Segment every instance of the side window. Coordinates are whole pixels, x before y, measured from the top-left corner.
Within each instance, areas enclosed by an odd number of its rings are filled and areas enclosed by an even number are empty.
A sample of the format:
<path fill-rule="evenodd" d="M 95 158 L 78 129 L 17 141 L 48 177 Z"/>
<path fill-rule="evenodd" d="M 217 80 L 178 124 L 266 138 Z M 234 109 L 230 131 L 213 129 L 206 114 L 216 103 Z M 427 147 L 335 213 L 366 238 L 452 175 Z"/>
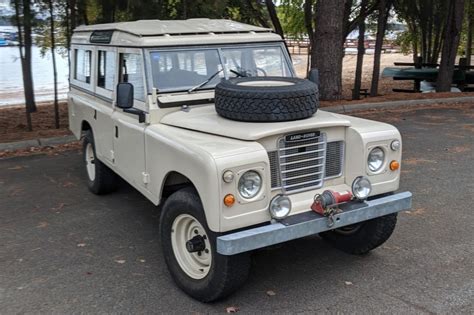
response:
<path fill-rule="evenodd" d="M 115 52 L 100 50 L 98 50 L 97 86 L 111 91 L 113 90 L 114 81 L 115 79 Z"/>
<path fill-rule="evenodd" d="M 90 84 L 91 80 L 91 51 L 89 50 L 79 49 L 75 49 L 75 68 L 74 79 L 78 81 L 84 82 L 88 84 Z"/>
<path fill-rule="evenodd" d="M 126 82 L 131 83 L 134 87 L 134 95 L 135 99 L 141 101 L 145 101 L 145 93 L 144 80 L 142 68 L 142 58 L 140 54 L 122 53 L 120 55 L 120 82 Z"/>

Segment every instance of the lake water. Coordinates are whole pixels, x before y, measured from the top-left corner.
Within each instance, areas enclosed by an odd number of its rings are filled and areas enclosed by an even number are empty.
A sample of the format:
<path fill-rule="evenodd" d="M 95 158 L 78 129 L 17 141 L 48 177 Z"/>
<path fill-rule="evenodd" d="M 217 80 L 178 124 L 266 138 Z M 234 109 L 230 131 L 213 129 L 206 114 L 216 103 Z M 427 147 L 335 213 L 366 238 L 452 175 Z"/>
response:
<path fill-rule="evenodd" d="M 20 104 L 24 104 L 23 85 L 21 67 L 21 62 L 19 56 L 19 51 L 18 47 L 0 47 L 0 106 Z M 54 96 L 52 57 L 50 50 L 43 58 L 38 47 L 32 47 L 32 68 L 36 101 L 40 102 L 43 101 L 53 100 Z M 68 89 L 68 62 L 66 57 L 56 53 L 58 80 L 58 89 L 59 99 L 65 99 Z"/>

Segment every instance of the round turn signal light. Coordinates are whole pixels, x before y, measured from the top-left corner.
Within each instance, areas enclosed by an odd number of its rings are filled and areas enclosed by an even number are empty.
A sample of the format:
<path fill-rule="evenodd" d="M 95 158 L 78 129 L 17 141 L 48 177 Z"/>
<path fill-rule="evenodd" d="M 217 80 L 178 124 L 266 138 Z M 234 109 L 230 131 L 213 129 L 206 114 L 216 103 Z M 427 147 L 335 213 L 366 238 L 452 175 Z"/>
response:
<path fill-rule="evenodd" d="M 224 203 L 227 207 L 231 207 L 235 203 L 235 199 L 234 195 L 231 194 L 227 194 L 224 198 Z"/>
<path fill-rule="evenodd" d="M 400 163 L 398 161 L 392 160 L 394 161 L 391 161 L 390 165 L 390 169 L 393 171 L 395 171 L 399 169 L 400 167 Z"/>

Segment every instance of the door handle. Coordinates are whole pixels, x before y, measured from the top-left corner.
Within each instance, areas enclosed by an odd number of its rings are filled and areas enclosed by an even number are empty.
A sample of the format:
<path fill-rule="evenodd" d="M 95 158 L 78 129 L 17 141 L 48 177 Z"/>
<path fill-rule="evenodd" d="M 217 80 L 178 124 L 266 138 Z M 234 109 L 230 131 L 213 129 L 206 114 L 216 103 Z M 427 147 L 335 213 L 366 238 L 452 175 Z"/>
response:
<path fill-rule="evenodd" d="M 119 136 L 118 128 L 119 127 L 115 126 L 115 138 L 118 138 Z"/>

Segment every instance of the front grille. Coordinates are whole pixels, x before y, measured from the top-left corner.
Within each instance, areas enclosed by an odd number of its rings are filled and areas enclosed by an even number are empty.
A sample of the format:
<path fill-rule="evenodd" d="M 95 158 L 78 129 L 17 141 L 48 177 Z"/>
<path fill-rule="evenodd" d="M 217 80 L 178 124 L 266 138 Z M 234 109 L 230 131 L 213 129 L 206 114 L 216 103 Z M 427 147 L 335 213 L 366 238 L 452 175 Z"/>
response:
<path fill-rule="evenodd" d="M 338 176 L 342 175 L 342 166 L 344 151 L 344 141 L 334 141 L 327 144 L 326 156 L 325 175 L 326 178 L 338 177 Z"/>
<path fill-rule="evenodd" d="M 296 142 L 286 142 L 284 138 L 280 139 L 279 144 L 279 151 L 272 151 L 268 152 L 271 174 L 271 184 L 272 188 L 281 188 L 289 192 L 320 188 L 323 184 L 324 178 L 336 177 L 342 175 L 344 141 L 337 141 L 326 143 L 322 134 L 317 138 Z"/>
<path fill-rule="evenodd" d="M 324 175 L 325 156 L 326 148 L 325 134 L 317 132 L 309 139 L 306 140 L 292 141 L 288 139 L 292 137 L 282 137 L 278 143 L 278 157 L 281 185 L 282 189 L 288 192 L 293 191 L 299 191 L 309 189 L 318 188 L 322 186 Z"/>

